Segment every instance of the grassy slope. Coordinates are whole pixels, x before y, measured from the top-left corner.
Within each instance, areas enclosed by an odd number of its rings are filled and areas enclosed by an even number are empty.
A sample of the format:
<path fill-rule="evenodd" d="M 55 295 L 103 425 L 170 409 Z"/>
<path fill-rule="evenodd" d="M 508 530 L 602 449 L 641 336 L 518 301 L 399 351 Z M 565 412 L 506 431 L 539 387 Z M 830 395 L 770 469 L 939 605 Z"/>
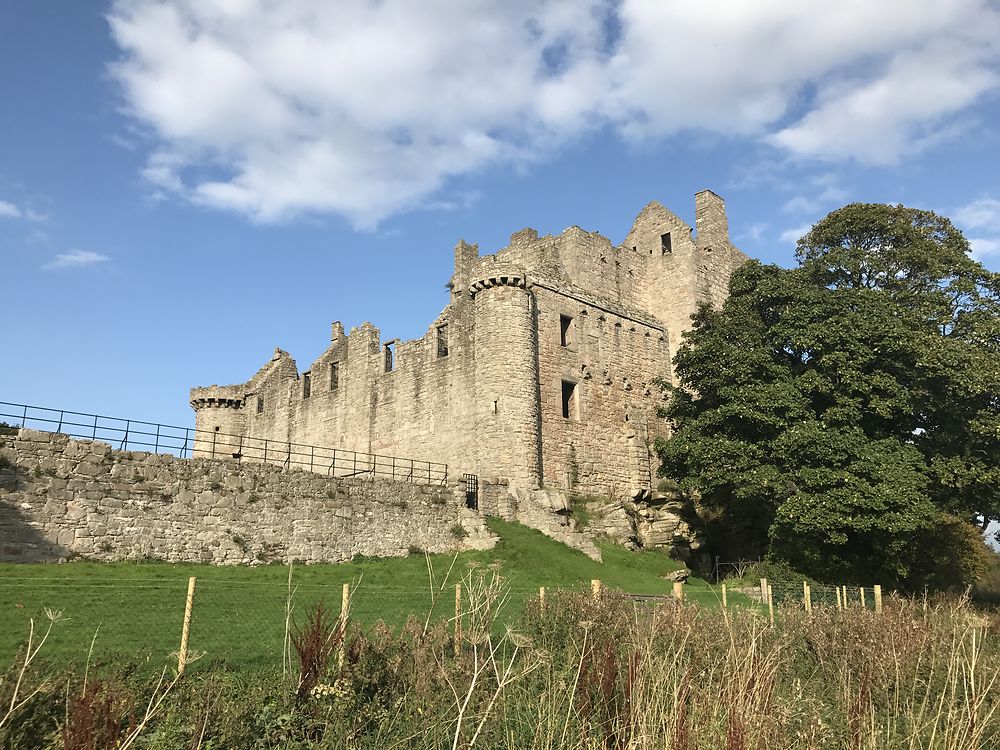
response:
<path fill-rule="evenodd" d="M 44 620 L 43 607 L 62 610 L 66 619 L 57 624 L 45 652 L 52 658 L 83 658 L 96 628 L 101 625 L 94 652 L 101 657 L 134 657 L 158 663 L 177 646 L 188 575 L 198 578 L 191 647 L 207 652 L 209 660 L 223 660 L 234 666 L 280 665 L 288 569 L 277 564 L 252 568 L 186 564 L 73 562 L 65 565 L 0 564 L 0 661 L 10 659 L 27 632 L 30 617 Z M 503 539 L 495 550 L 459 554 L 434 616 L 451 616 L 454 601 L 451 586 L 467 572 L 469 563 L 488 564 L 498 560 L 511 588 L 510 611 L 514 612 L 540 587 L 584 590 L 595 577 L 607 587 L 637 593 L 669 593 L 672 584 L 657 577 L 679 566 L 659 551 L 633 553 L 612 545 L 603 546 L 604 563 L 599 563 L 526 527 L 493 519 L 489 526 Z M 342 583 L 361 580 L 352 603 L 352 618 L 367 625 L 381 619 L 396 626 L 412 614 L 423 620 L 430 606 L 426 560 L 418 555 L 405 558 L 381 558 L 334 565 L 297 566 L 294 571 L 298 619 L 304 607 L 322 599 L 334 613 L 339 612 Z M 707 604 L 716 602 L 716 592 L 705 582 L 692 579 L 685 588 L 687 597 Z M 439 581 L 453 560 L 451 555 L 433 555 L 431 561 Z"/>

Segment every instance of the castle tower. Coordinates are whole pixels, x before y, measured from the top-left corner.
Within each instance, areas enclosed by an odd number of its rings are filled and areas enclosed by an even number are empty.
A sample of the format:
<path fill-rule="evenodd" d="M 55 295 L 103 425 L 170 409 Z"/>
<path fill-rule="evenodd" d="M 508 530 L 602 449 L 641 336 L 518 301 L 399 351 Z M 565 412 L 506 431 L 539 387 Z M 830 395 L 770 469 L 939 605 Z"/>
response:
<path fill-rule="evenodd" d="M 192 389 L 190 404 L 195 411 L 195 435 L 192 457 L 217 458 L 231 458 L 239 456 L 246 428 L 243 396 L 232 386 L 211 386 L 209 387 Z"/>
<path fill-rule="evenodd" d="M 476 425 L 475 439 L 478 471 L 488 477 L 507 478 L 512 486 L 532 489 L 539 487 L 541 472 L 541 448 L 538 371 L 538 345 L 534 296 L 526 287 L 525 273 L 515 269 L 496 269 L 487 277 L 474 280 L 470 286 L 472 298 L 475 397 L 472 415 Z"/>

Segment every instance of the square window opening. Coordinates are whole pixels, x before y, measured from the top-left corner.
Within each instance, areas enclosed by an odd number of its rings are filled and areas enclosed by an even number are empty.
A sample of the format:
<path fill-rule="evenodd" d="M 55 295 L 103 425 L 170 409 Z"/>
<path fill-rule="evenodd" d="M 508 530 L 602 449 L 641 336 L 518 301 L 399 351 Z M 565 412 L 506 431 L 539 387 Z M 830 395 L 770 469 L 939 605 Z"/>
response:
<path fill-rule="evenodd" d="M 330 364 L 330 390 L 333 391 L 337 390 L 339 386 L 339 362 L 334 362 Z"/>
<path fill-rule="evenodd" d="M 447 357 L 449 353 L 448 328 L 448 324 L 443 324 L 437 327 L 437 358 Z"/>
<path fill-rule="evenodd" d="M 385 368 L 385 372 L 392 372 L 395 368 L 395 350 L 396 346 L 395 342 L 385 344 L 384 348 Z"/>
<path fill-rule="evenodd" d="M 561 388 L 562 416 L 567 419 L 577 420 L 579 418 L 578 411 L 577 383 L 570 381 L 562 381 Z"/>
<path fill-rule="evenodd" d="M 303 373 L 302 392 L 302 396 L 304 399 L 310 397 L 311 393 L 311 377 L 310 373 Z"/>
<path fill-rule="evenodd" d="M 661 235 L 661 250 L 662 254 L 672 253 L 672 238 L 670 232 Z"/>
<path fill-rule="evenodd" d="M 264 397 L 258 396 L 256 400 L 256 413 L 259 414 L 263 413 L 265 408 Z"/>
<path fill-rule="evenodd" d="M 573 331 L 573 317 L 565 315 L 560 315 L 560 342 L 561 346 L 566 347 L 572 345 Z"/>

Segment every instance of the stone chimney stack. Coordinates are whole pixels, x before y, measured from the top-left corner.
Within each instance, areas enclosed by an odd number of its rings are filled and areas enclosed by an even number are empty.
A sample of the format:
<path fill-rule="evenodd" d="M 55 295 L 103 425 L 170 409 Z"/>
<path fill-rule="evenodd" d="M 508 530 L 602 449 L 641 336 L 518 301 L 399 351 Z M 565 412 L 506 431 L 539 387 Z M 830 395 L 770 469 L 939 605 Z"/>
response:
<path fill-rule="evenodd" d="M 728 220 L 726 215 L 725 204 L 722 198 L 710 190 L 704 190 L 696 194 L 696 241 L 698 246 L 702 251 L 723 250 L 727 248 L 729 244 Z"/>

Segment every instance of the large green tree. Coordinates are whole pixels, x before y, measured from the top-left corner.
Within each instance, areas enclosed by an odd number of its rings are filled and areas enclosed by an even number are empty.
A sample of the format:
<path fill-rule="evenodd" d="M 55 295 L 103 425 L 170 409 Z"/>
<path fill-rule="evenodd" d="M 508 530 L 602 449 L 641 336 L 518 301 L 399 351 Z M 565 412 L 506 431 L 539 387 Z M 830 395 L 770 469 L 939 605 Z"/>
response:
<path fill-rule="evenodd" d="M 662 474 L 699 493 L 701 508 L 721 552 L 728 532 L 731 555 L 766 551 L 820 577 L 904 586 L 961 584 L 974 575 L 979 549 L 975 525 L 1000 518 L 1000 279 L 970 257 L 968 243 L 950 221 L 931 212 L 886 205 L 852 204 L 828 215 L 798 242 L 796 269 L 749 263 L 732 276 L 729 298 L 721 310 L 701 309 L 674 362 L 677 381 L 664 412 L 675 428 L 671 439 L 658 443 Z M 744 548 L 732 549 L 734 535 Z"/>

